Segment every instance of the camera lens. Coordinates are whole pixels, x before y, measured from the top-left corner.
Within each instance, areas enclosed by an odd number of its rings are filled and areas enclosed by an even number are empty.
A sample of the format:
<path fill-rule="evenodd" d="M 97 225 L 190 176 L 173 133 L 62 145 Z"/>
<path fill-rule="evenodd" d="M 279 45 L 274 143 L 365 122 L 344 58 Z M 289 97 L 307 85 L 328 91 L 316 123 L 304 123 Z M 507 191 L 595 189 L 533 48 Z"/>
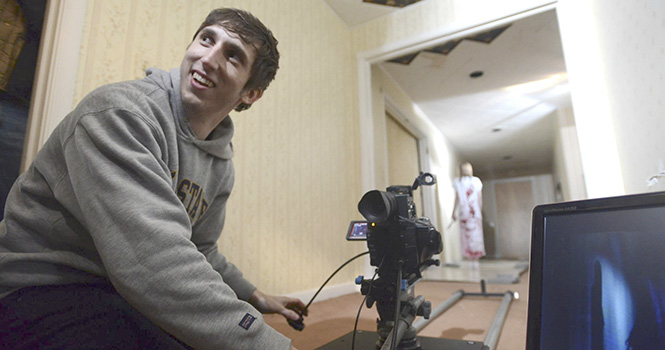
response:
<path fill-rule="evenodd" d="M 366 193 L 362 198 L 358 205 L 359 212 L 370 222 L 380 223 L 386 221 L 393 213 L 396 208 L 396 202 L 393 194 L 376 190 L 374 190 Z"/>

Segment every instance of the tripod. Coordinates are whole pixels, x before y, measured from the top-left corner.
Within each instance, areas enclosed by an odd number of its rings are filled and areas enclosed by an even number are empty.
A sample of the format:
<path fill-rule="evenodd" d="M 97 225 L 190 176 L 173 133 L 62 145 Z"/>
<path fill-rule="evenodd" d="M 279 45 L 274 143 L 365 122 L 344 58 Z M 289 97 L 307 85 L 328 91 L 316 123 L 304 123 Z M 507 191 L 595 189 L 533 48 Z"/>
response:
<path fill-rule="evenodd" d="M 429 318 L 431 310 L 431 303 L 425 301 L 423 296 L 412 297 L 408 296 L 406 302 L 400 303 L 401 307 L 397 321 L 388 321 L 378 320 L 377 327 L 377 331 L 379 338 L 376 345 L 377 349 L 386 350 L 394 349 L 403 350 L 421 350 L 422 348 L 416 336 L 416 329 L 413 325 L 413 321 L 417 315 L 423 316 L 426 320 Z M 381 308 L 378 304 L 376 308 Z M 395 348 L 392 344 L 396 344 Z"/>
<path fill-rule="evenodd" d="M 401 350 L 491 350 L 495 347 L 512 300 L 519 298 L 518 294 L 510 291 L 503 293 L 487 293 L 484 280 L 480 282 L 481 292 L 475 293 L 459 290 L 437 307 L 432 309 L 429 302 L 424 301 L 422 296 L 413 297 L 411 292 L 404 292 L 400 294 L 404 301 L 400 310 L 400 315 L 397 322 L 381 320 L 377 321 L 377 332 L 358 332 L 355 341 L 356 349 L 367 350 L 375 349 L 386 350 L 392 347 L 394 337 L 398 338 L 395 348 Z M 424 337 L 416 336 L 416 333 L 422 329 L 431 321 L 442 314 L 465 296 L 484 297 L 502 297 L 502 302 L 488 331 L 484 342 Z M 324 350 L 350 350 L 353 336 L 352 332 L 327 344 L 319 349 Z M 377 301 L 377 310 L 385 315 L 389 314 L 393 308 Z M 413 322 L 415 316 L 422 314 L 423 318 Z"/>

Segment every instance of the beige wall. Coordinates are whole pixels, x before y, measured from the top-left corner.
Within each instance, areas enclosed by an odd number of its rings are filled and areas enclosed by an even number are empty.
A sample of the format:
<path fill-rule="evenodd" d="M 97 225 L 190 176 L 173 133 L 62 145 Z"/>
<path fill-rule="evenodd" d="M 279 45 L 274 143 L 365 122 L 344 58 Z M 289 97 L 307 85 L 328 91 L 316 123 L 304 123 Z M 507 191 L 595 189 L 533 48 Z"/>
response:
<path fill-rule="evenodd" d="M 75 97 L 76 102 L 92 89 L 106 83 L 143 77 L 145 68 L 153 66 L 166 69 L 178 66 L 194 32 L 209 11 L 217 7 L 238 7 L 250 11 L 262 20 L 277 37 L 282 58 L 277 76 L 262 98 L 249 111 L 231 114 L 236 124 L 235 146 L 236 184 L 229 205 L 227 225 L 220 241 L 221 250 L 259 287 L 269 293 L 289 293 L 316 289 L 340 264 L 367 248 L 361 243 L 348 243 L 344 237 L 350 220 L 359 218 L 356 207 L 360 198 L 357 117 L 355 60 L 351 48 L 351 33 L 322 1 L 260 1 L 256 0 L 220 1 L 171 0 L 167 1 L 99 0 L 88 4 Z M 363 268 L 360 262 L 341 271 L 330 284 L 350 283 Z"/>

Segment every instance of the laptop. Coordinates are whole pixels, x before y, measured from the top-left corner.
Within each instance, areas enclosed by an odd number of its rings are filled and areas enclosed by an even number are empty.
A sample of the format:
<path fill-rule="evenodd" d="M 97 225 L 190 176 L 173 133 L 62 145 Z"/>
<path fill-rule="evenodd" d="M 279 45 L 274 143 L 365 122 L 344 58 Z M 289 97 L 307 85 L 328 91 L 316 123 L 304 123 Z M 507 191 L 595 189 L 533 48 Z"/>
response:
<path fill-rule="evenodd" d="M 542 205 L 533 210 L 527 330 L 527 350 L 598 349 L 665 349 L 665 192 L 643 194 Z"/>

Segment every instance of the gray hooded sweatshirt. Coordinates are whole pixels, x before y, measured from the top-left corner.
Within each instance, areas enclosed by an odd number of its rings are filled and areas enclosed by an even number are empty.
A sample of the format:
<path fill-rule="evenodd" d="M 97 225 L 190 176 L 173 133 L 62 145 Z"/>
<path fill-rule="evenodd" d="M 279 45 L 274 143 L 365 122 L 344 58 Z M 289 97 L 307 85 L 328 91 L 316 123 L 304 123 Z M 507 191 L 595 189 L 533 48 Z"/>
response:
<path fill-rule="evenodd" d="M 0 297 L 25 286 L 77 283 L 110 282 L 128 302 L 160 327 L 196 349 L 290 349 L 290 340 L 265 324 L 259 312 L 246 302 L 256 288 L 218 251 L 217 242 L 223 228 L 226 203 L 234 181 L 231 140 L 234 125 L 229 116 L 214 130 L 208 140 L 198 140 L 186 120 L 180 96 L 178 68 L 168 72 L 150 69 L 145 79 L 108 85 L 92 92 L 60 123 L 29 168 L 15 183 L 8 198 L 4 221 L 0 223 Z"/>

